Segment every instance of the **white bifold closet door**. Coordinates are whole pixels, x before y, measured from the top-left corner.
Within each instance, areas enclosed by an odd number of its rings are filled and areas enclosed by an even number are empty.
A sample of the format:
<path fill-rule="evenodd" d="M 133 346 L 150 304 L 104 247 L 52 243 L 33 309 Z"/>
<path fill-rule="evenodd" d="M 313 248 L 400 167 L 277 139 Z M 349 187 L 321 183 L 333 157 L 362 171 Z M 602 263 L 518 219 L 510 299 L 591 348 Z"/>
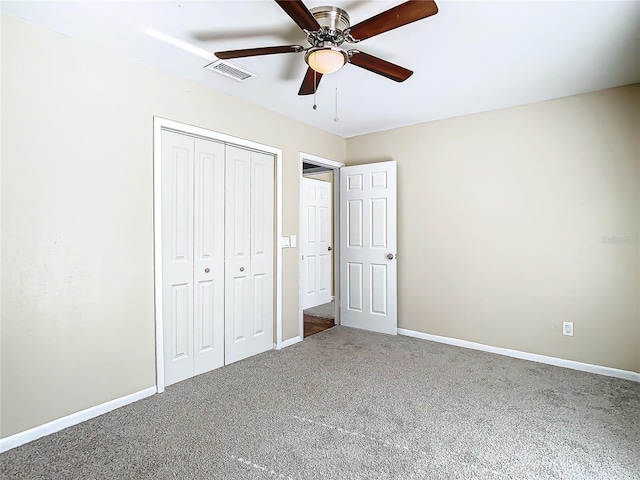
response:
<path fill-rule="evenodd" d="M 274 246 L 274 156 L 213 141 L 167 131 L 162 131 L 162 183 L 163 335 L 165 386 L 273 348 Z"/>
<path fill-rule="evenodd" d="M 224 195 L 224 144 L 170 132 L 162 131 L 162 210 L 163 258 L 163 325 L 165 380 L 166 386 L 224 365 L 224 232 L 222 228 L 225 214 Z"/>
<path fill-rule="evenodd" d="M 225 360 L 227 364 L 273 348 L 273 332 L 274 224 L 274 159 L 272 155 L 227 145 L 226 150 L 226 213 L 225 231 L 226 269 Z"/>

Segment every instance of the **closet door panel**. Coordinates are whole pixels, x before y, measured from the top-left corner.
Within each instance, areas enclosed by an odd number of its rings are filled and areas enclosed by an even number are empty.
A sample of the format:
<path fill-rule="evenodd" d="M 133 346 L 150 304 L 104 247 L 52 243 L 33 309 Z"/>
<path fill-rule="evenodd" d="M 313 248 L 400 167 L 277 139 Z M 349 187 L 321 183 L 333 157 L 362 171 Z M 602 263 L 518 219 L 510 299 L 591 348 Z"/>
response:
<path fill-rule="evenodd" d="M 231 329 L 228 336 L 234 344 L 245 341 L 246 339 L 245 331 L 247 315 L 246 308 L 251 306 L 246 301 L 250 295 L 250 287 L 248 279 L 246 275 L 242 275 L 234 278 L 233 289 L 233 305 L 228 305 L 229 310 L 228 313 L 231 319 Z"/>
<path fill-rule="evenodd" d="M 274 246 L 274 159 L 272 155 L 252 151 L 251 205 L 251 236 L 253 308 L 254 312 L 253 331 L 256 351 L 265 351 L 273 347 L 273 294 L 274 260 L 273 256 Z"/>
<path fill-rule="evenodd" d="M 195 144 L 194 217 L 194 326 L 194 374 L 198 375 L 224 365 L 224 227 L 225 149 L 224 144 L 202 139 L 194 139 Z"/>
<path fill-rule="evenodd" d="M 163 244 L 162 259 L 163 280 L 162 293 L 164 310 L 163 323 L 165 384 L 168 385 L 193 376 L 193 322 L 194 318 L 193 297 L 193 239 L 194 145 L 193 138 L 171 132 L 162 131 L 162 176 L 161 180 L 162 198 L 162 240 Z"/>
<path fill-rule="evenodd" d="M 226 268 L 225 277 L 225 363 L 230 363 L 246 357 L 250 349 L 252 313 L 251 302 L 251 244 L 250 240 L 251 214 L 250 192 L 251 188 L 251 151 L 228 145 L 225 149 L 226 153 L 225 231 Z"/>

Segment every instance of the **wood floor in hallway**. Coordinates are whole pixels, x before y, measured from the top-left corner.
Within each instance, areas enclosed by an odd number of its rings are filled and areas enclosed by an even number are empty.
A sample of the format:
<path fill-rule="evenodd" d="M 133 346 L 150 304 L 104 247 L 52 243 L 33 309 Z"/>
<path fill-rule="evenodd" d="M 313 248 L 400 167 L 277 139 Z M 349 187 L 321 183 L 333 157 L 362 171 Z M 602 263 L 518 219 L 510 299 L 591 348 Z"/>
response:
<path fill-rule="evenodd" d="M 303 315 L 304 327 L 304 338 L 315 334 L 321 332 L 334 326 L 335 324 L 333 319 L 331 319 L 316 317 L 306 314 Z"/>

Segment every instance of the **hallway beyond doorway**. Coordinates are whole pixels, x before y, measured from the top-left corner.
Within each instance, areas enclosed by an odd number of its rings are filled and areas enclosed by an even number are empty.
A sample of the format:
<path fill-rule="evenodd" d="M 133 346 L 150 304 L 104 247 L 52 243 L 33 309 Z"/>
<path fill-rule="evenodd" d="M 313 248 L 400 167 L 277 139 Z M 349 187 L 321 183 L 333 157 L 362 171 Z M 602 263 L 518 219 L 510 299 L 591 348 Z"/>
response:
<path fill-rule="evenodd" d="M 310 308 L 303 311 L 304 331 L 304 338 L 323 331 L 332 327 L 335 325 L 334 319 L 335 315 L 335 303 L 333 301 Z"/>

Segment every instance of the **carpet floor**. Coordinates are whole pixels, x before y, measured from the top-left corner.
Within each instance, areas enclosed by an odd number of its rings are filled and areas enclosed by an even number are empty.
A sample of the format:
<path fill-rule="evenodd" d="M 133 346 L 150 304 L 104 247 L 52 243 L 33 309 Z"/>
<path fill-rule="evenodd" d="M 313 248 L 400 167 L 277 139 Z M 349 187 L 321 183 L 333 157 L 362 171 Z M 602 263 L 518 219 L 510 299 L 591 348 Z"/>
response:
<path fill-rule="evenodd" d="M 171 386 L 162 394 L 158 394 L 0 455 L 0 473 L 3 479 L 486 479 L 640 479 L 640 384 L 406 337 L 387 336 L 337 326 L 281 351 L 270 351 Z"/>

